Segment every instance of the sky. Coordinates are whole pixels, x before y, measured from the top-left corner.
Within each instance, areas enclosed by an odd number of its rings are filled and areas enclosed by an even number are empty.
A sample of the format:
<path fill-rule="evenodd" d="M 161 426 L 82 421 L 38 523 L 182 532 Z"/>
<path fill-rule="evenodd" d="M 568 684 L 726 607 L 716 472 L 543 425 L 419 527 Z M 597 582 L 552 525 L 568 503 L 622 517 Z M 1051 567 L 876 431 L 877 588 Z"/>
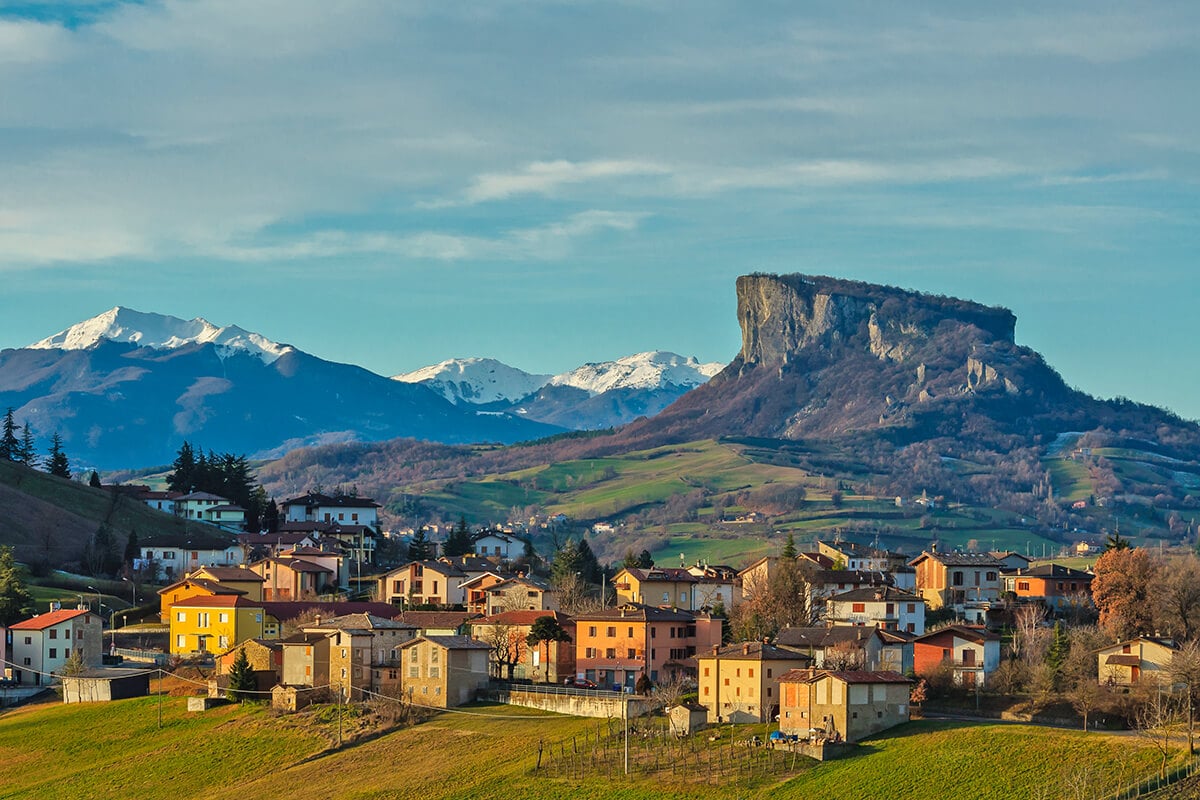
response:
<path fill-rule="evenodd" d="M 403 2 L 399 0 L 0 0 L 0 347 L 21 347 L 117 305 L 248 328 L 321 357 L 392 375 L 453 357 L 490 356 L 531 372 L 550 373 L 646 350 L 669 350 L 706 361 L 729 361 L 739 349 L 734 278 L 753 271 L 824 274 L 973 299 L 1017 313 L 1017 341 L 1041 351 L 1069 384 L 1101 397 L 1124 396 L 1200 419 L 1200 345 L 1194 320 L 1200 297 L 1200 3 L 1065 3 L 689 2 Z"/>

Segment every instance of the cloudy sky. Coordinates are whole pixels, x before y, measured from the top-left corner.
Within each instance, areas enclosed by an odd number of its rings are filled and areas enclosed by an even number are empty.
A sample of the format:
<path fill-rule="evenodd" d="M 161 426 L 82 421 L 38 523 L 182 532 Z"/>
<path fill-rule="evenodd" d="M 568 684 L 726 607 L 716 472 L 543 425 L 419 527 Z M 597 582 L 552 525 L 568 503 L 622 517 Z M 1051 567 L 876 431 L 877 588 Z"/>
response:
<path fill-rule="evenodd" d="M 552 372 L 652 348 L 726 362 L 738 349 L 733 278 L 750 270 L 829 274 L 976 299 L 1016 311 L 1018 341 L 1041 350 L 1069 383 L 1101 396 L 1124 395 L 1200 418 L 1197 311 L 1200 300 L 1200 7 L 1193 2 L 1046 4 L 711 2 L 402 2 L 398 0 L 179 0 L 51 2 L 0 0 L 0 347 L 20 347 L 116 305 L 243 326 L 321 356 L 393 374 L 452 357 L 489 355 L 530 371 Z"/>

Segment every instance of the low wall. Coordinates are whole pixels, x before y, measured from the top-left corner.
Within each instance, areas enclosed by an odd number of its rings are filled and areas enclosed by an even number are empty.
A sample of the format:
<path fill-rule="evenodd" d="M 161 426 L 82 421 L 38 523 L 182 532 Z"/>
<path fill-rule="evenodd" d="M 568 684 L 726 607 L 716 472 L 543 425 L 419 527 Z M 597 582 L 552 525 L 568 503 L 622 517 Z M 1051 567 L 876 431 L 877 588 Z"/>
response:
<path fill-rule="evenodd" d="M 642 716 L 649 713 L 655 704 L 647 697 L 608 692 L 557 689 L 553 687 L 525 687 L 521 686 L 497 687 L 493 686 L 479 692 L 480 698 L 517 706 L 532 708 L 569 715 L 583 717 L 621 719 L 624 714 L 624 706 L 628 704 L 628 714 L 630 718 Z"/>

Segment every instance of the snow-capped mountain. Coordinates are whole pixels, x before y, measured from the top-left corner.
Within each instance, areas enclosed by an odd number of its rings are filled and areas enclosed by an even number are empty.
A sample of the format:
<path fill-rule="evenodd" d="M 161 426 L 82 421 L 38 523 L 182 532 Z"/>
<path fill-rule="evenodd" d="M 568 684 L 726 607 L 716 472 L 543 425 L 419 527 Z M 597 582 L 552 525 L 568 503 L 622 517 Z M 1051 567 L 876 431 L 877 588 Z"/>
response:
<path fill-rule="evenodd" d="M 628 356 L 612 361 L 590 363 L 558 375 L 531 374 L 492 359 L 473 358 L 452 360 L 394 377 L 398 381 L 423 384 L 457 405 L 469 405 L 516 414 L 528 419 L 574 429 L 599 429 L 620 425 L 642 416 L 653 416 L 686 392 L 704 383 L 724 367 L 718 363 L 704 363 L 669 352 L 653 351 Z"/>
<path fill-rule="evenodd" d="M 532 374 L 490 358 L 467 358 L 463 359 L 451 359 L 404 374 L 393 376 L 394 380 L 409 383 L 422 383 L 440 394 L 452 403 L 459 404 L 485 405 L 498 402 L 514 402 L 531 394 L 551 380 L 552 375 Z"/>
<path fill-rule="evenodd" d="M 684 357 L 671 352 L 653 351 L 626 356 L 613 361 L 590 363 L 551 378 L 549 384 L 576 387 L 594 395 L 617 389 L 655 389 L 670 385 L 690 389 L 705 383 L 723 368 L 725 364 L 715 363 L 700 363 L 693 357 Z"/>
<path fill-rule="evenodd" d="M 146 313 L 118 306 L 101 314 L 72 326 L 58 333 L 27 346 L 30 349 L 86 350 L 105 340 L 129 343 L 156 349 L 175 349 L 190 344 L 213 343 L 223 357 L 235 351 L 244 351 L 257 356 L 266 364 L 272 363 L 282 355 L 293 350 L 292 346 L 273 342 L 260 334 L 247 331 L 237 326 L 219 327 L 200 317 L 190 320 L 154 313 Z"/>
<path fill-rule="evenodd" d="M 0 350 L 0 409 L 12 407 L 17 424 L 30 426 L 39 444 L 58 431 L 72 460 L 105 469 L 169 463 L 183 439 L 208 450 L 244 453 L 252 457 L 282 454 L 297 447 L 328 442 L 373 441 L 404 437 L 449 443 L 531 440 L 563 431 L 529 418 L 468 405 L 457 406 L 423 385 L 398 382 L 354 365 L 330 362 L 234 326 L 220 328 L 199 318 L 190 321 L 118 307 L 24 348 Z"/>

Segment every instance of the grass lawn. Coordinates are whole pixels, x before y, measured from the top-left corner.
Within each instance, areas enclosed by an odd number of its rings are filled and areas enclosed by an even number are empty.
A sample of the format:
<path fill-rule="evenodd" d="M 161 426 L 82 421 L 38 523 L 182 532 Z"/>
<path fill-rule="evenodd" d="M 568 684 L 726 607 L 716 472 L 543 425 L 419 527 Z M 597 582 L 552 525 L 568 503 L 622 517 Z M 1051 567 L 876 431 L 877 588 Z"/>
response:
<path fill-rule="evenodd" d="M 41 800 L 134 797 L 144 800 L 209 800 L 213 797 L 274 797 L 379 800 L 402 797 L 449 798 L 652 798 L 664 796 L 727 799 L 733 789 L 666 774 L 609 779 L 598 775 L 574 783 L 533 773 L 538 741 L 556 744 L 597 729 L 598 720 L 563 717 L 515 707 L 480 706 L 330 751 L 321 732 L 295 724 L 300 717 L 275 717 L 261 707 L 224 707 L 189 715 L 180 696 L 164 700 L 163 728 L 158 729 L 156 698 L 71 706 L 48 704 L 0 714 L 0 798 Z M 1065 787 L 1086 777 L 1096 795 L 1115 782 L 1151 774 L 1158 756 L 1135 738 L 1027 726 L 926 721 L 907 724 L 862 745 L 852 757 L 822 764 L 802 761 L 795 778 L 736 789 L 737 796 L 846 799 L 894 796 L 914 800 L 944 798 L 949 786 L 958 787 L 957 796 L 976 798 L 1029 798 L 1042 786 Z"/>

